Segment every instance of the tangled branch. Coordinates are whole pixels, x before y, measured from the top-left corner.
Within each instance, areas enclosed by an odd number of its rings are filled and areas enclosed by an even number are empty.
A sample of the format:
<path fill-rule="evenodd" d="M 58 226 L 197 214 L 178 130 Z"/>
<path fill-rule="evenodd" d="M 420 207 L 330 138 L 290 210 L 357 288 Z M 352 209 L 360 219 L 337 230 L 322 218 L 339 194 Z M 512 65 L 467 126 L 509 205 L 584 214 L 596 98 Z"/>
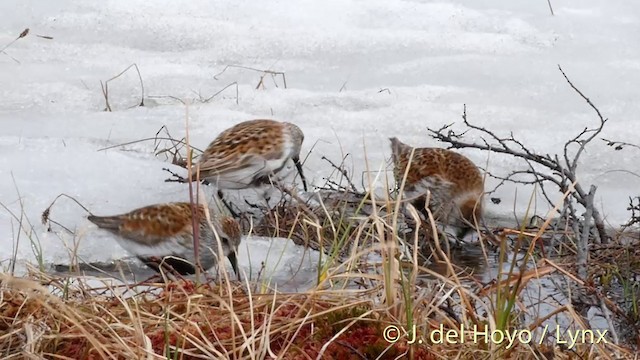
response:
<path fill-rule="evenodd" d="M 572 219 L 578 222 L 579 218 L 576 214 L 571 199 L 584 207 L 590 213 L 596 227 L 600 241 L 607 242 L 609 238 L 605 230 L 604 219 L 598 210 L 593 205 L 593 196 L 589 196 L 597 188 L 589 186 L 585 188 L 578 180 L 576 174 L 579 160 L 587 145 L 600 134 L 607 121 L 602 115 L 599 110 L 569 79 L 560 66 L 558 67 L 563 77 L 570 86 L 595 112 L 599 120 L 598 124 L 590 128 L 585 126 L 577 135 L 565 142 L 562 155 L 541 154 L 532 150 L 515 137 L 512 132 L 507 137 L 502 137 L 490 130 L 472 123 L 468 121 L 465 104 L 462 117 L 463 123 L 469 129 L 464 132 L 458 133 L 451 129 L 451 125 L 446 125 L 436 130 L 428 129 L 432 137 L 440 141 L 450 144 L 450 148 L 473 148 L 507 155 L 524 160 L 529 169 L 513 171 L 504 177 L 488 174 L 501 181 L 499 186 L 506 182 L 510 182 L 522 184 L 539 184 L 544 196 L 549 203 L 553 204 L 544 185 L 550 183 L 556 186 L 561 193 L 567 193 L 573 186 L 574 190 L 564 203 Z M 462 140 L 464 134 L 471 130 L 476 131 L 482 134 L 482 143 L 470 143 Z M 528 175 L 532 180 L 517 179 L 523 175 Z M 548 171 L 542 172 L 542 168 Z"/>

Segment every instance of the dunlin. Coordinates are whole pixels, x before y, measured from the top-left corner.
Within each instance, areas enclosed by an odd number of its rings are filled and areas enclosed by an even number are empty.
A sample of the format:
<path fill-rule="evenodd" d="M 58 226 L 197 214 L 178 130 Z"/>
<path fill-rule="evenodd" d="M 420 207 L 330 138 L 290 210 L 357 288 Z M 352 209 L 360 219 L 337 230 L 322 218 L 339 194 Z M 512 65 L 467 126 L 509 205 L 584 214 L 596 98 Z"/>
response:
<path fill-rule="evenodd" d="M 406 198 L 416 198 L 412 204 L 419 210 L 425 212 L 426 193 L 430 191 L 429 207 L 438 221 L 459 227 L 458 238 L 464 237 L 477 221 L 481 221 L 483 209 L 483 202 L 484 188 L 483 177 L 476 165 L 465 156 L 450 150 L 438 148 L 413 148 L 394 137 L 390 139 L 394 165 L 394 176 L 398 186 L 402 181 L 411 157 L 410 167 L 407 173 L 404 191 Z"/>
<path fill-rule="evenodd" d="M 291 123 L 271 120 L 253 120 L 240 123 L 224 131 L 209 145 L 201 156 L 194 170 L 199 169 L 199 179 L 208 181 L 219 189 L 243 189 L 257 186 L 270 182 L 270 176 L 276 174 L 282 170 L 290 158 L 293 162 L 301 178 L 305 192 L 307 187 L 300 161 L 300 152 L 304 136 L 299 127 Z M 195 170 L 191 181 L 196 179 Z"/>
<path fill-rule="evenodd" d="M 194 235 L 192 219 L 192 204 L 184 202 L 151 205 L 123 214 L 111 216 L 97 216 L 91 215 L 87 218 L 100 228 L 105 229 L 117 235 L 116 239 L 122 247 L 139 258 L 146 265 L 159 272 L 163 269 L 169 269 L 183 275 L 194 274 L 196 270 L 196 260 L 194 252 Z M 206 218 L 203 206 L 195 204 L 195 210 L 196 222 L 198 226 L 199 251 L 200 265 L 206 271 L 217 263 L 219 246 L 213 230 Z M 211 219 L 219 238 L 223 254 L 228 257 L 235 273 L 240 278 L 237 262 L 236 253 L 241 240 L 241 232 L 238 222 L 230 217 L 214 217 L 212 213 Z"/>

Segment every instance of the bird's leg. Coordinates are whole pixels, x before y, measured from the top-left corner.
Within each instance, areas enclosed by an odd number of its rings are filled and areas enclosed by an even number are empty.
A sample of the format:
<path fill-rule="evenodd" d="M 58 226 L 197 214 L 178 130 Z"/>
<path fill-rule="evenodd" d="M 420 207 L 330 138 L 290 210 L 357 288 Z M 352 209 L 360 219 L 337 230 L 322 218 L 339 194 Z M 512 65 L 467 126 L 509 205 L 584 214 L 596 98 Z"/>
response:
<path fill-rule="evenodd" d="M 262 195 L 265 200 L 267 207 L 269 207 L 269 203 L 271 199 L 271 197 L 269 189 L 265 189 L 265 190 Z"/>
<path fill-rule="evenodd" d="M 264 198 L 266 207 L 269 208 L 269 203 L 271 199 L 269 194 L 271 189 L 275 187 L 276 188 L 280 187 L 278 179 L 276 178 L 274 174 L 266 175 L 254 178 L 252 182 L 252 186 L 256 188 L 260 188 L 266 185 L 267 186 L 262 193 L 262 197 Z M 255 204 L 251 204 L 244 200 L 248 205 L 254 208 L 259 208 L 259 206 Z"/>
<path fill-rule="evenodd" d="M 260 209 L 262 208 L 258 205 L 254 203 L 249 202 L 247 199 L 244 199 L 244 202 L 250 207 L 256 209 Z"/>
<path fill-rule="evenodd" d="M 217 193 L 218 196 L 221 201 L 229 211 L 231 213 L 232 217 L 237 218 L 239 217 L 239 214 L 234 211 L 231 206 L 231 204 L 224 199 L 223 194 L 221 190 L 218 190 Z"/>
<path fill-rule="evenodd" d="M 463 242 L 463 240 L 473 229 L 472 227 L 468 226 L 466 224 L 462 226 L 461 226 L 456 233 L 456 238 L 461 242 Z"/>
<path fill-rule="evenodd" d="M 174 266 L 178 266 L 185 263 L 185 261 L 181 259 L 176 259 L 179 261 L 175 262 L 176 258 L 171 256 L 167 256 L 162 258 L 155 256 L 150 257 L 138 257 L 143 263 L 152 269 L 154 269 L 166 284 L 167 280 L 174 281 L 181 280 L 186 281 L 184 277 L 180 273 Z"/>
<path fill-rule="evenodd" d="M 263 199 L 260 199 L 259 195 L 254 203 L 245 198 L 244 201 L 251 209 L 255 209 L 259 212 L 256 214 L 259 217 L 263 216 L 270 212 L 272 209 L 269 203 L 271 199 L 268 195 L 270 187 L 261 192 L 256 189 L 256 194 L 261 195 Z"/>
<path fill-rule="evenodd" d="M 270 205 L 272 190 L 277 187 L 274 185 L 272 185 L 265 188 L 262 194 L 263 199 L 264 198 L 267 208 L 270 208 Z M 269 177 L 268 176 L 267 181 L 270 184 L 275 184 L 275 181 Z"/>

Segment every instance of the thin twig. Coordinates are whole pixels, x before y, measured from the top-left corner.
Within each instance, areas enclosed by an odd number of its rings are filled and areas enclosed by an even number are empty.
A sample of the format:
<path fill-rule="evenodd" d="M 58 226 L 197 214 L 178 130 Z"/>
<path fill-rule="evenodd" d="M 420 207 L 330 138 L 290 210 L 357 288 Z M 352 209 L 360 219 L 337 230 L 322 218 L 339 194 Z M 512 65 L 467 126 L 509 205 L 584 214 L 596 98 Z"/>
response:
<path fill-rule="evenodd" d="M 200 101 L 204 103 L 207 103 L 213 99 L 213 98 L 221 93 L 230 87 L 235 85 L 236 91 L 236 104 L 239 104 L 239 89 L 238 84 L 237 82 L 233 82 L 220 90 L 209 97 L 205 99 L 201 99 Z"/>
<path fill-rule="evenodd" d="M 428 129 L 432 137 L 439 140 L 450 144 L 450 148 L 472 148 L 510 155 L 523 160 L 527 163 L 529 170 L 519 170 L 506 176 L 500 180 L 516 182 L 511 177 L 520 174 L 532 174 L 536 182 L 549 181 L 558 186 L 560 192 L 566 192 L 570 183 L 575 183 L 575 192 L 571 192 L 571 197 L 583 207 L 588 208 L 587 193 L 577 181 L 576 171 L 579 159 L 587 145 L 600 134 L 607 120 L 602 115 L 599 110 L 569 79 L 560 66 L 558 67 L 562 75 L 571 88 L 583 98 L 598 116 L 599 124 L 592 128 L 585 128 L 565 143 L 563 157 L 564 164 L 562 164 L 559 157 L 546 154 L 539 154 L 529 149 L 511 133 L 508 137 L 501 137 L 492 131 L 468 122 L 465 104 L 462 117 L 464 125 L 487 136 L 489 140 L 482 138 L 482 144 L 468 143 L 461 140 L 463 134 L 459 134 L 450 129 L 451 125 L 446 125 L 437 130 Z M 593 207 L 592 216 L 601 242 L 607 242 L 609 237 L 605 231 L 604 220 L 597 209 Z M 551 171 L 551 174 L 543 174 L 536 170 L 534 163 Z M 569 149 L 572 144 L 577 144 L 578 148 L 575 154 L 570 158 Z M 543 185 L 540 187 L 547 201 L 552 202 L 545 189 Z"/>
<path fill-rule="evenodd" d="M 19 63 L 21 62 L 11 56 L 5 52 L 5 50 L 15 43 L 18 40 L 27 36 L 29 32 L 29 28 L 26 28 L 21 32 L 17 38 L 7 44 L 1 49 L 0 48 L 0 53 L 2 53 L 8 56 L 16 62 Z"/>
<path fill-rule="evenodd" d="M 345 179 L 346 179 L 352 193 L 357 194 L 359 193 L 356 187 L 352 181 L 345 168 L 344 167 L 344 163 L 349 154 L 346 154 L 343 158 L 340 165 L 339 166 L 325 156 L 322 156 L 321 159 L 327 161 L 331 166 L 342 174 L 344 180 Z M 339 185 L 337 183 L 333 182 L 335 185 Z M 339 187 L 343 187 L 340 184 Z"/>
<path fill-rule="evenodd" d="M 236 65 L 232 64 L 233 65 L 228 65 L 221 71 L 212 77 L 216 80 L 220 80 L 217 78 L 230 68 L 236 68 L 248 70 L 263 73 L 261 76 L 259 81 L 255 89 L 259 89 L 261 86 L 264 87 L 264 76 L 269 75 L 274 76 L 279 75 L 282 77 L 283 83 L 284 88 L 287 89 L 287 85 L 285 73 L 280 71 L 275 71 L 266 69 L 266 70 L 249 67 L 240 65 Z M 275 86 L 278 87 L 276 82 L 274 81 Z"/>
<path fill-rule="evenodd" d="M 174 138 L 166 137 L 149 137 L 151 138 L 146 138 L 132 141 L 118 144 L 102 148 L 97 150 L 98 151 L 103 151 L 119 147 L 130 145 L 141 142 L 148 141 L 153 141 L 164 140 L 175 141 L 181 144 L 186 145 L 186 142 L 183 140 L 178 140 Z M 198 148 L 191 146 L 192 149 L 198 151 L 198 152 L 202 152 L 202 150 Z"/>
<path fill-rule="evenodd" d="M 640 150 L 640 146 L 638 145 L 626 142 L 609 140 L 610 139 L 601 138 L 601 140 L 605 141 L 607 146 L 614 147 L 614 150 L 618 151 L 623 149 L 626 146 L 632 147 Z"/>
<path fill-rule="evenodd" d="M 77 200 L 73 197 L 64 193 L 62 193 L 57 196 L 54 199 L 50 204 L 43 212 L 41 215 L 41 221 L 43 225 L 47 225 L 50 222 L 55 224 L 61 227 L 73 235 L 74 232 L 57 222 L 50 219 L 51 211 L 53 206 L 60 197 L 65 197 L 73 201 L 83 209 L 90 215 L 92 215 L 92 212 Z M 52 231 L 50 225 L 48 227 L 48 231 Z"/>
<path fill-rule="evenodd" d="M 135 62 L 123 70 L 118 74 L 104 82 L 100 81 L 102 92 L 105 99 L 105 106 L 106 104 L 105 111 L 111 112 L 112 110 L 111 106 L 109 102 L 109 97 L 108 86 L 109 82 L 115 80 L 121 76 L 133 67 L 136 71 L 140 82 L 141 90 L 141 100 L 138 106 L 144 106 L 144 86 L 143 82 L 139 68 Z"/>

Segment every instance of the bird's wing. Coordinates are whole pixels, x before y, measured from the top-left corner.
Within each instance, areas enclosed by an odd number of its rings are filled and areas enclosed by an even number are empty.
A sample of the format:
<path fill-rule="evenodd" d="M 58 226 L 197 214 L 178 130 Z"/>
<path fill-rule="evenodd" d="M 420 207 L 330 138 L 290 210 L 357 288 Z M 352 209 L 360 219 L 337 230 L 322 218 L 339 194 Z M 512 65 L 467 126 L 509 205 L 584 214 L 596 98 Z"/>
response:
<path fill-rule="evenodd" d="M 119 229 L 119 234 L 124 237 L 133 240 L 141 245 L 153 247 L 163 243 L 167 239 L 182 235 L 187 236 L 193 235 L 191 209 L 189 203 L 175 203 L 158 206 L 149 206 L 141 209 L 135 210 L 127 214 L 123 215 L 124 220 Z"/>
<path fill-rule="evenodd" d="M 180 242 L 175 237 L 162 239 L 164 240 L 152 244 L 135 241 L 127 241 L 118 237 L 116 239 L 123 248 L 130 253 L 142 257 L 162 257 L 170 255 L 182 256 L 183 257 L 193 256 L 192 245 L 185 248 L 186 243 Z"/>
<path fill-rule="evenodd" d="M 251 184 L 255 178 L 269 174 L 272 170 L 270 166 L 270 161 L 262 156 L 254 154 L 246 154 L 239 158 L 236 156 L 229 156 L 222 158 L 212 158 L 204 159 L 199 165 L 200 179 L 209 178 L 215 183 L 216 181 L 227 184 L 227 186 L 220 186 L 234 188 L 233 184 L 237 184 L 238 189 Z"/>
<path fill-rule="evenodd" d="M 201 174 L 216 174 L 221 175 L 242 170 L 260 163 L 264 163 L 264 158 L 254 154 L 245 154 L 239 158 L 236 154 L 230 154 L 222 157 L 214 157 L 212 156 L 201 159 L 203 160 L 198 164 Z"/>

